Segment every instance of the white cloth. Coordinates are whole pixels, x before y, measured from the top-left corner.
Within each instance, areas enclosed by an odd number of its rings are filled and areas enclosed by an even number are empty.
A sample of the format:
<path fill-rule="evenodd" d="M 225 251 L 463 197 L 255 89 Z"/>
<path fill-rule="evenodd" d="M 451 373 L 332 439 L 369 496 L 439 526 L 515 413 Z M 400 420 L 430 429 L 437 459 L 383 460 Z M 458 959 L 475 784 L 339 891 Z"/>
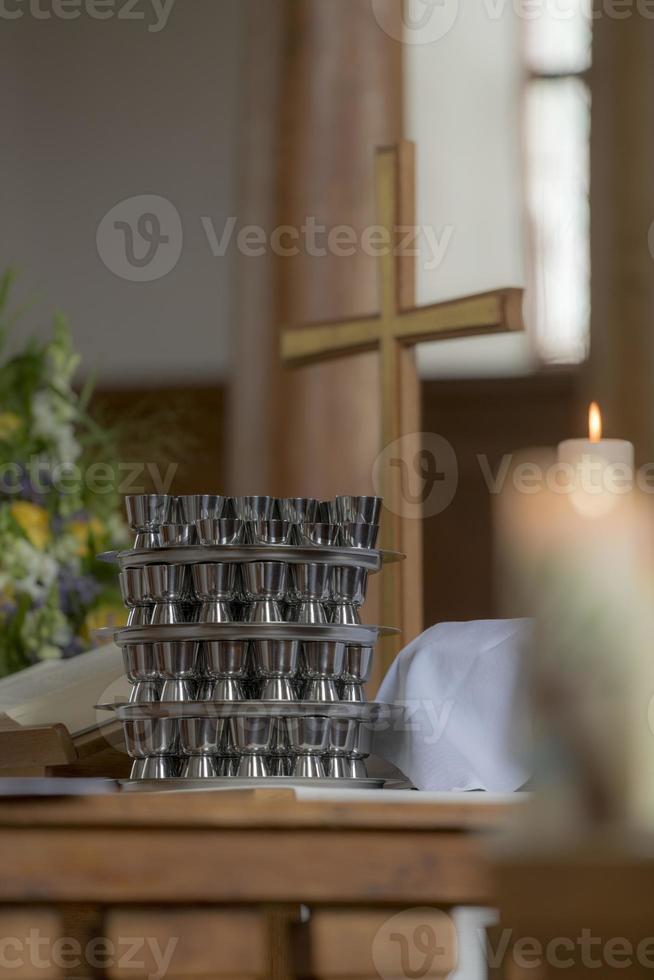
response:
<path fill-rule="evenodd" d="M 530 734 L 529 715 L 521 661 L 530 622 L 526 620 L 440 623 L 419 636 L 399 654 L 382 683 L 377 698 L 380 702 L 401 704 L 406 707 L 404 721 L 374 734 L 374 752 L 397 766 L 418 789 L 452 791 L 484 790 L 499 792 L 513 792 L 525 784 L 530 776 L 526 761 Z"/>

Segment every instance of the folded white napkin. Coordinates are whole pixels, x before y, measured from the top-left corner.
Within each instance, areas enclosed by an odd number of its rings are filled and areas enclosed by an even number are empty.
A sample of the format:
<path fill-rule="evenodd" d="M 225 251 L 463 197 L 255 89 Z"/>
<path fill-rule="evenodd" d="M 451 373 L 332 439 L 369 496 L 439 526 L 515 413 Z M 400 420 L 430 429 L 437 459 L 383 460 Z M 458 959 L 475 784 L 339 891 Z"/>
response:
<path fill-rule="evenodd" d="M 377 698 L 380 702 L 401 704 L 407 708 L 404 722 L 375 734 L 374 752 L 394 764 L 420 789 L 453 791 L 482 790 L 512 793 L 528 781 L 527 757 L 531 728 L 521 665 L 523 648 L 530 627 L 527 620 L 440 623 L 419 636 L 399 654 L 382 683 Z"/>

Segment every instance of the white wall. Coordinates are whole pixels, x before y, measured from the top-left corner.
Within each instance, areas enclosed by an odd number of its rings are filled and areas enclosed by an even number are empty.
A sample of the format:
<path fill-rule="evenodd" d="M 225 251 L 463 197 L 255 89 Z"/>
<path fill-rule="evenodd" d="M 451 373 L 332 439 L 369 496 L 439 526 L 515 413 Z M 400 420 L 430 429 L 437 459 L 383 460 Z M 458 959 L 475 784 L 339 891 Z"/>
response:
<path fill-rule="evenodd" d="M 213 258 L 199 217 L 209 214 L 218 228 L 235 209 L 237 74 L 240 41 L 238 0 L 176 0 L 166 26 L 156 33 L 151 0 L 138 0 L 133 12 L 146 14 L 145 20 L 92 19 L 82 0 L 79 18 L 39 20 L 30 14 L 27 0 L 11 0 L 4 7 L 24 10 L 22 18 L 0 21 L 0 212 L 1 216 L 0 269 L 10 262 L 21 269 L 20 297 L 35 295 L 43 303 L 28 318 L 29 328 L 39 328 L 49 310 L 56 307 L 68 313 L 87 370 L 97 367 L 100 383 L 109 385 L 214 381 L 224 376 L 228 362 L 232 309 L 231 260 Z M 116 276 L 101 261 L 96 246 L 96 230 L 104 214 L 120 200 L 143 194 L 164 196 L 174 204 L 182 220 L 183 246 L 177 266 L 167 275 L 152 282 L 134 282 Z M 115 0 L 114 11 L 125 7 L 125 0 Z"/>
<path fill-rule="evenodd" d="M 406 110 L 407 137 L 417 142 L 417 222 L 436 227 L 439 239 L 451 226 L 451 236 L 439 268 L 428 270 L 420 260 L 417 277 L 417 302 L 424 304 L 498 287 L 525 284 L 523 195 L 520 152 L 521 80 L 520 27 L 512 4 L 486 0 L 446 0 L 420 28 L 405 30 Z M 495 337 L 447 341 L 420 347 L 419 360 L 422 376 L 510 374 L 531 368 L 530 345 L 525 337 Z M 415 25 L 430 6 L 425 0 L 412 0 L 407 9 Z M 429 38 L 443 30 L 457 13 L 452 27 L 442 37 Z"/>

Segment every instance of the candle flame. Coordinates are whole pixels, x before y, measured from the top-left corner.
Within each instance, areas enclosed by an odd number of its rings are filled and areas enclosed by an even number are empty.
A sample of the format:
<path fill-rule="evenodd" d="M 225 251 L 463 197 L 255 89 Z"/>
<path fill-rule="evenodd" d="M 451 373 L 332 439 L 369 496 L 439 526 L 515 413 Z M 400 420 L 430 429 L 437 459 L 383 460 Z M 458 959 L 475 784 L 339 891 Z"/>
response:
<path fill-rule="evenodd" d="M 602 422 L 601 413 L 598 405 L 596 402 L 592 402 L 589 408 L 589 436 L 591 443 L 599 443 L 602 437 Z"/>

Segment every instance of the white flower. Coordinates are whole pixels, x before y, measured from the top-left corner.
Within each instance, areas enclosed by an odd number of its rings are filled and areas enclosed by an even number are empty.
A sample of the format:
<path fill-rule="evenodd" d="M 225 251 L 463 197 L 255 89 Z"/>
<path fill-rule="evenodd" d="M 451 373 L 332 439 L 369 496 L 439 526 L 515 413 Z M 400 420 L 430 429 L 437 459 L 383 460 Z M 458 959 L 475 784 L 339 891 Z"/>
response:
<path fill-rule="evenodd" d="M 55 659 L 61 656 L 61 649 L 69 644 L 72 638 L 72 631 L 63 613 L 59 610 L 46 605 L 37 609 L 30 610 L 26 615 L 21 628 L 21 638 L 27 650 L 39 659 Z"/>
<path fill-rule="evenodd" d="M 0 586 L 3 589 L 10 586 L 20 592 L 28 594 L 33 601 L 43 601 L 56 581 L 59 569 L 57 561 L 50 555 L 33 547 L 30 542 L 22 538 L 7 538 L 3 543 L 1 559 Z"/>
<path fill-rule="evenodd" d="M 53 454 L 60 463 L 75 463 L 81 453 L 81 449 L 75 437 L 72 421 L 75 413 L 73 406 L 67 401 L 51 391 L 45 389 L 36 393 L 32 401 L 31 411 L 32 415 L 32 431 L 35 436 L 42 439 L 52 447 Z"/>
<path fill-rule="evenodd" d="M 79 552 L 79 543 L 78 539 L 69 533 L 62 532 L 54 537 L 50 549 L 50 553 L 60 566 L 65 566 L 74 573 L 79 572 L 81 566 L 81 562 Z"/>

